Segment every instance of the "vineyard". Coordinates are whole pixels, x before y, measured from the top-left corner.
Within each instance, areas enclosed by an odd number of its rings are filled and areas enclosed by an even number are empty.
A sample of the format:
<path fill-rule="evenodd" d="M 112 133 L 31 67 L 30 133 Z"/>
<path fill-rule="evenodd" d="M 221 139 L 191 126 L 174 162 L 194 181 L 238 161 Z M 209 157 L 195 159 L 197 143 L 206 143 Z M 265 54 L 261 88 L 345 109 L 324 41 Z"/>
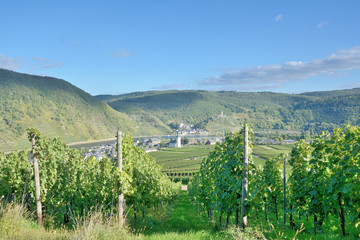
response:
<path fill-rule="evenodd" d="M 341 239 L 360 239 L 360 128 L 347 125 L 340 129 L 334 129 L 332 134 L 325 132 L 318 136 L 312 141 L 298 140 L 295 145 L 252 146 L 252 131 L 247 125 L 241 132 L 227 133 L 225 141 L 214 146 L 197 146 L 180 149 L 169 149 L 165 151 L 148 154 L 134 145 L 130 135 L 118 134 L 118 157 L 113 159 L 83 158 L 81 151 L 69 147 L 58 138 L 48 139 L 44 137 L 36 130 L 28 129 L 27 134 L 32 144 L 32 150 L 15 152 L 8 155 L 0 154 L 0 233 L 6 233 L 10 228 L 2 227 L 6 207 L 18 202 L 29 213 L 41 210 L 39 224 L 48 229 L 75 229 L 79 224 L 79 219 L 86 219 L 87 214 L 100 209 L 101 220 L 107 219 L 108 228 L 127 229 L 129 225 L 132 230 L 124 236 L 116 239 L 135 238 L 141 233 L 154 234 L 155 240 L 158 233 L 178 231 L 183 228 L 189 235 L 176 235 L 175 239 L 189 238 L 212 239 L 242 238 L 246 235 L 248 239 Z M 180 194 L 180 186 L 169 179 L 186 176 L 191 178 L 188 188 L 188 195 L 184 192 Z M 113 239 L 102 235 L 98 239 Z M 120 224 L 121 220 L 125 220 L 124 228 Z M 37 163 L 39 183 L 37 187 Z M 67 234 L 77 234 L 75 230 Z M 165 239 L 172 235 L 164 235 Z M 195 233 L 191 229 L 200 231 Z M 67 235 L 64 239 L 71 238 Z"/>
<path fill-rule="evenodd" d="M 162 166 L 162 172 L 166 173 L 169 177 L 173 179 L 177 178 L 189 178 L 190 180 L 193 175 L 199 171 L 202 160 L 205 157 L 214 150 L 214 145 L 191 145 L 180 148 L 169 148 L 161 149 L 158 151 L 148 153 L 155 158 L 157 163 Z M 253 160 L 255 165 L 264 165 L 266 161 L 282 153 L 290 153 L 292 148 L 293 144 L 287 144 L 285 145 L 255 145 L 253 148 Z"/>
<path fill-rule="evenodd" d="M 19 201 L 28 207 L 28 211 L 35 211 L 36 205 L 35 186 L 33 165 L 35 158 L 39 163 L 40 190 L 42 209 L 42 216 L 45 220 L 45 225 L 48 216 L 58 226 L 74 224 L 72 216 L 82 215 L 96 207 L 101 207 L 103 212 L 109 215 L 116 215 L 117 198 L 120 191 L 124 196 L 127 205 L 131 206 L 135 219 L 140 211 L 144 216 L 149 208 L 155 208 L 164 202 L 171 201 L 180 190 L 180 186 L 170 181 L 161 171 L 160 166 L 156 164 L 154 158 L 147 154 L 141 149 L 133 146 L 131 137 L 126 134 L 122 141 L 122 152 L 124 161 L 122 172 L 117 168 L 115 161 L 107 158 L 100 159 L 90 158 L 83 159 L 80 151 L 69 147 L 58 139 L 47 139 L 43 137 L 35 130 L 29 128 L 28 132 L 29 140 L 34 141 L 31 155 L 29 159 L 28 151 L 22 151 L 0 156 L 0 196 L 7 202 Z"/>
<path fill-rule="evenodd" d="M 181 178 L 184 182 L 188 182 L 195 174 L 199 170 L 202 159 L 208 155 L 215 147 L 211 145 L 193 145 L 189 146 L 180 148 L 166 148 L 159 151 L 154 152 L 150 152 L 150 155 L 154 157 L 157 163 L 162 166 L 162 172 L 164 173 L 173 180 L 180 181 Z"/>
<path fill-rule="evenodd" d="M 293 146 L 290 156 L 282 154 L 266 161 L 264 166 L 256 167 L 251 159 L 252 147 L 249 143 L 249 163 L 248 167 L 243 163 L 245 159 L 244 132 L 228 134 L 224 143 L 217 145 L 214 150 L 202 163 L 199 171 L 189 186 L 189 193 L 193 201 L 203 208 L 212 220 L 216 214 L 219 224 L 223 226 L 223 216 L 227 217 L 224 225 L 228 227 L 231 216 L 235 214 L 235 225 L 239 226 L 239 219 L 240 203 L 244 207 L 241 214 L 249 218 L 248 225 L 254 227 L 259 227 L 255 224 L 262 218 L 267 222 L 271 221 L 275 224 L 282 221 L 284 227 L 288 225 L 293 229 L 303 232 L 305 224 L 307 232 L 313 234 L 334 232 L 351 238 L 360 238 L 360 156 L 359 152 L 360 142 L 360 128 L 346 125 L 343 129 L 335 129 L 332 135 L 326 132 L 318 136 L 310 143 L 300 140 Z M 248 177 L 248 191 L 245 197 L 243 189 L 244 176 Z M 292 167 L 292 171 L 286 174 L 286 161 Z M 242 227 L 246 228 L 246 223 L 242 222 Z M 245 204 L 241 199 L 247 199 Z M 280 210 L 283 215 L 281 219 Z M 280 238 L 287 238 L 285 235 Z"/>

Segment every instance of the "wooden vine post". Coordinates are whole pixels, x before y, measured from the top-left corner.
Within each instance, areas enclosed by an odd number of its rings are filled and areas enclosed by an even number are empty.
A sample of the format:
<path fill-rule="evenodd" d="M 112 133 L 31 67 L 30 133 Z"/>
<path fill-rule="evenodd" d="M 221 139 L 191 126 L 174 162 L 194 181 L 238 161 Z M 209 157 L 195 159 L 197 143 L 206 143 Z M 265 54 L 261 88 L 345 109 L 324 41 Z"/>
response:
<path fill-rule="evenodd" d="M 246 207 L 248 187 L 248 126 L 246 123 L 244 126 L 244 143 L 243 141 L 244 149 L 243 153 L 244 163 L 244 167 L 242 185 L 242 191 L 241 210 L 241 226 L 244 230 L 247 226 L 247 218 Z"/>
<path fill-rule="evenodd" d="M 283 162 L 283 178 L 284 184 L 283 189 L 284 195 L 283 204 L 284 220 L 284 226 L 286 223 L 286 158 L 284 155 Z"/>
<path fill-rule="evenodd" d="M 123 227 L 124 223 L 124 208 L 123 210 L 124 204 L 124 199 L 122 183 L 122 139 L 122 133 L 123 132 L 119 131 L 117 133 L 117 163 L 120 173 L 119 185 L 118 200 L 118 213 L 119 223 L 120 227 Z"/>
<path fill-rule="evenodd" d="M 32 154 L 34 169 L 35 189 L 36 204 L 37 214 L 37 220 L 38 224 L 42 225 L 43 224 L 42 209 L 41 197 L 40 188 L 39 166 L 38 162 L 38 158 L 36 155 L 36 149 L 35 136 L 32 136 Z"/>

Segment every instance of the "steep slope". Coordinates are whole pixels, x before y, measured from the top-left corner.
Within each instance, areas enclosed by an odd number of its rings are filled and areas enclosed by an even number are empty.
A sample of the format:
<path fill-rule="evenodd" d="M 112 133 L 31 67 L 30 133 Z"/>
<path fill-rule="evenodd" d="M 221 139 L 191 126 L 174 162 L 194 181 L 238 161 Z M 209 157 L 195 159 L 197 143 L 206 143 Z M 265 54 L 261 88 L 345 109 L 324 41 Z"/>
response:
<path fill-rule="evenodd" d="M 310 129 L 317 129 L 326 130 L 341 126 L 347 124 L 360 125 L 360 92 L 357 88 L 352 91 L 351 90 L 343 91 L 333 91 L 333 93 L 326 97 L 322 94 L 320 99 L 315 100 L 306 102 L 300 105 L 294 105 L 294 113 L 298 113 L 311 112 L 312 117 L 312 121 L 309 121 L 305 126 Z"/>
<path fill-rule="evenodd" d="M 199 91 L 162 91 L 140 92 L 115 96 L 99 96 L 99 98 L 106 102 L 112 107 L 120 112 L 131 114 L 151 114 L 169 126 L 173 126 L 182 122 L 192 124 L 206 129 L 212 132 L 221 132 L 225 130 L 238 130 L 242 122 L 248 122 L 257 130 L 275 129 L 280 130 L 298 130 L 316 132 L 342 126 L 344 123 L 360 124 L 359 116 L 360 102 L 360 89 L 351 89 L 338 91 L 318 92 L 299 94 L 290 94 L 267 92 L 245 92 L 223 91 L 219 92 Z M 221 112 L 225 113 L 226 117 L 221 117 Z"/>
<path fill-rule="evenodd" d="M 0 150 L 10 150 L 19 149 L 29 145 L 25 135 L 25 128 L 32 127 L 38 128 L 41 132 L 50 137 L 57 136 L 61 136 L 66 142 L 113 137 L 118 127 L 127 132 L 134 132 L 135 127 L 126 114 L 120 113 L 78 88 L 63 80 L 49 77 L 44 77 L 18 73 L 6 70 L 0 69 Z"/>
<path fill-rule="evenodd" d="M 306 92 L 299 95 L 311 96 L 321 98 L 328 98 L 345 96 L 352 95 L 360 94 L 360 88 L 355 88 L 351 89 L 340 90 L 328 91 L 322 91 Z"/>

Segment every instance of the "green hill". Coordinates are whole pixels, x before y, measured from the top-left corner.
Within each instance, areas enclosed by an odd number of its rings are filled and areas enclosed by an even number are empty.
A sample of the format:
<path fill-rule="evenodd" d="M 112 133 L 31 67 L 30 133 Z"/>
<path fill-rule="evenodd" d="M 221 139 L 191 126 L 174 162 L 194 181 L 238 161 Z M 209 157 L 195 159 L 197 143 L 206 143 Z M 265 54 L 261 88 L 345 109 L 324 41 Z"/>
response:
<path fill-rule="evenodd" d="M 180 123 L 187 123 L 214 133 L 222 133 L 226 130 L 237 131 L 245 120 L 256 130 L 307 131 L 314 133 L 339 127 L 346 123 L 360 126 L 360 88 L 354 89 L 334 91 L 314 92 L 299 94 L 289 94 L 268 92 L 202 91 L 159 91 L 137 92 L 115 96 L 109 95 L 92 96 L 82 90 L 63 80 L 50 77 L 36 76 L 0 69 L 0 151 L 7 151 L 24 148 L 29 145 L 24 133 L 27 127 L 36 127 L 44 134 L 50 137 L 61 136 L 65 142 L 70 142 L 114 137 L 115 131 L 119 126 L 123 131 L 137 135 L 151 135 L 168 133 Z"/>
<path fill-rule="evenodd" d="M 169 129 L 167 126 L 162 126 L 159 122 L 159 129 L 151 127 L 139 129 L 140 124 L 136 123 L 125 114 L 116 111 L 104 103 L 80 89 L 63 80 L 50 77 L 44 77 L 18 73 L 6 70 L 0 69 L 0 151 L 8 151 L 23 148 L 30 145 L 24 133 L 27 127 L 33 127 L 37 128 L 45 135 L 50 137 L 61 136 L 65 142 L 70 142 L 106 138 L 115 136 L 116 129 L 119 127 L 125 132 L 146 134 L 159 133 Z"/>
<path fill-rule="evenodd" d="M 256 130 L 266 130 L 270 129 L 281 130 L 309 131 L 314 134 L 324 130 L 329 130 L 347 123 L 360 125 L 360 89 L 345 90 L 296 94 L 290 94 L 267 92 L 246 92 L 224 91 L 217 92 L 201 91 L 159 91 L 139 92 L 115 96 L 105 95 L 97 97 L 118 111 L 131 115 L 146 114 L 153 116 L 169 126 L 175 126 L 181 122 L 191 124 L 208 130 L 214 133 L 222 132 L 226 130 L 236 131 L 245 120 Z M 221 117 L 222 111 L 226 117 Z"/>

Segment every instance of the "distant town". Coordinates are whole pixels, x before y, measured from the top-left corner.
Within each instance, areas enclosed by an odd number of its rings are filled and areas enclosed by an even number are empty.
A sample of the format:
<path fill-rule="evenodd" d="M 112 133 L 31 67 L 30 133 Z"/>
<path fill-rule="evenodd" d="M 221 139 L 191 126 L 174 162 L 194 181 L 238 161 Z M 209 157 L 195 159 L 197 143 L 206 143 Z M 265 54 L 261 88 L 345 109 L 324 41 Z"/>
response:
<path fill-rule="evenodd" d="M 176 130 L 176 135 L 167 135 L 151 137 L 134 137 L 134 145 L 144 149 L 146 153 L 156 151 L 160 148 L 179 148 L 185 145 L 214 145 L 218 142 L 224 141 L 224 137 L 218 137 L 214 135 L 209 135 L 209 133 L 203 129 L 195 128 L 193 126 L 186 124 L 180 124 L 178 130 Z M 80 148 L 84 151 L 84 158 L 91 157 L 95 157 L 99 159 L 106 157 L 112 158 L 116 156 L 116 143 L 114 142 L 110 143 L 108 141 L 105 145 L 100 143 L 94 146 Z"/>
<path fill-rule="evenodd" d="M 176 135 L 168 135 L 149 137 L 138 137 L 134 138 L 134 145 L 139 147 L 145 150 L 145 152 L 152 152 L 157 151 L 161 148 L 180 148 L 186 145 L 214 145 L 219 142 L 223 142 L 225 138 L 222 136 L 211 135 L 206 131 L 202 129 L 196 128 L 190 125 L 186 124 L 180 124 L 178 130 L 176 130 Z M 83 151 L 84 158 L 93 157 L 100 159 L 107 157 L 111 158 L 116 156 L 116 144 L 114 140 L 113 142 L 99 143 L 96 145 L 85 147 L 80 147 Z M 262 139 L 257 139 L 253 141 L 253 144 L 267 145 L 286 144 L 294 144 L 297 140 L 289 140 L 264 138 Z"/>
<path fill-rule="evenodd" d="M 159 137 L 147 138 L 149 137 L 143 138 L 138 138 L 134 139 L 134 145 L 144 149 L 146 153 L 147 152 L 151 152 L 156 151 L 160 148 L 179 148 L 185 145 L 214 145 L 218 142 L 222 142 L 224 139 L 223 137 L 207 136 L 183 136 L 177 135 L 179 136 L 172 136 L 173 138 L 168 139 L 164 139 Z M 88 147 L 83 147 L 80 149 L 84 150 L 84 158 L 89 157 L 95 157 L 99 159 L 106 157 L 112 158 L 116 156 L 116 142 L 104 144 Z"/>

